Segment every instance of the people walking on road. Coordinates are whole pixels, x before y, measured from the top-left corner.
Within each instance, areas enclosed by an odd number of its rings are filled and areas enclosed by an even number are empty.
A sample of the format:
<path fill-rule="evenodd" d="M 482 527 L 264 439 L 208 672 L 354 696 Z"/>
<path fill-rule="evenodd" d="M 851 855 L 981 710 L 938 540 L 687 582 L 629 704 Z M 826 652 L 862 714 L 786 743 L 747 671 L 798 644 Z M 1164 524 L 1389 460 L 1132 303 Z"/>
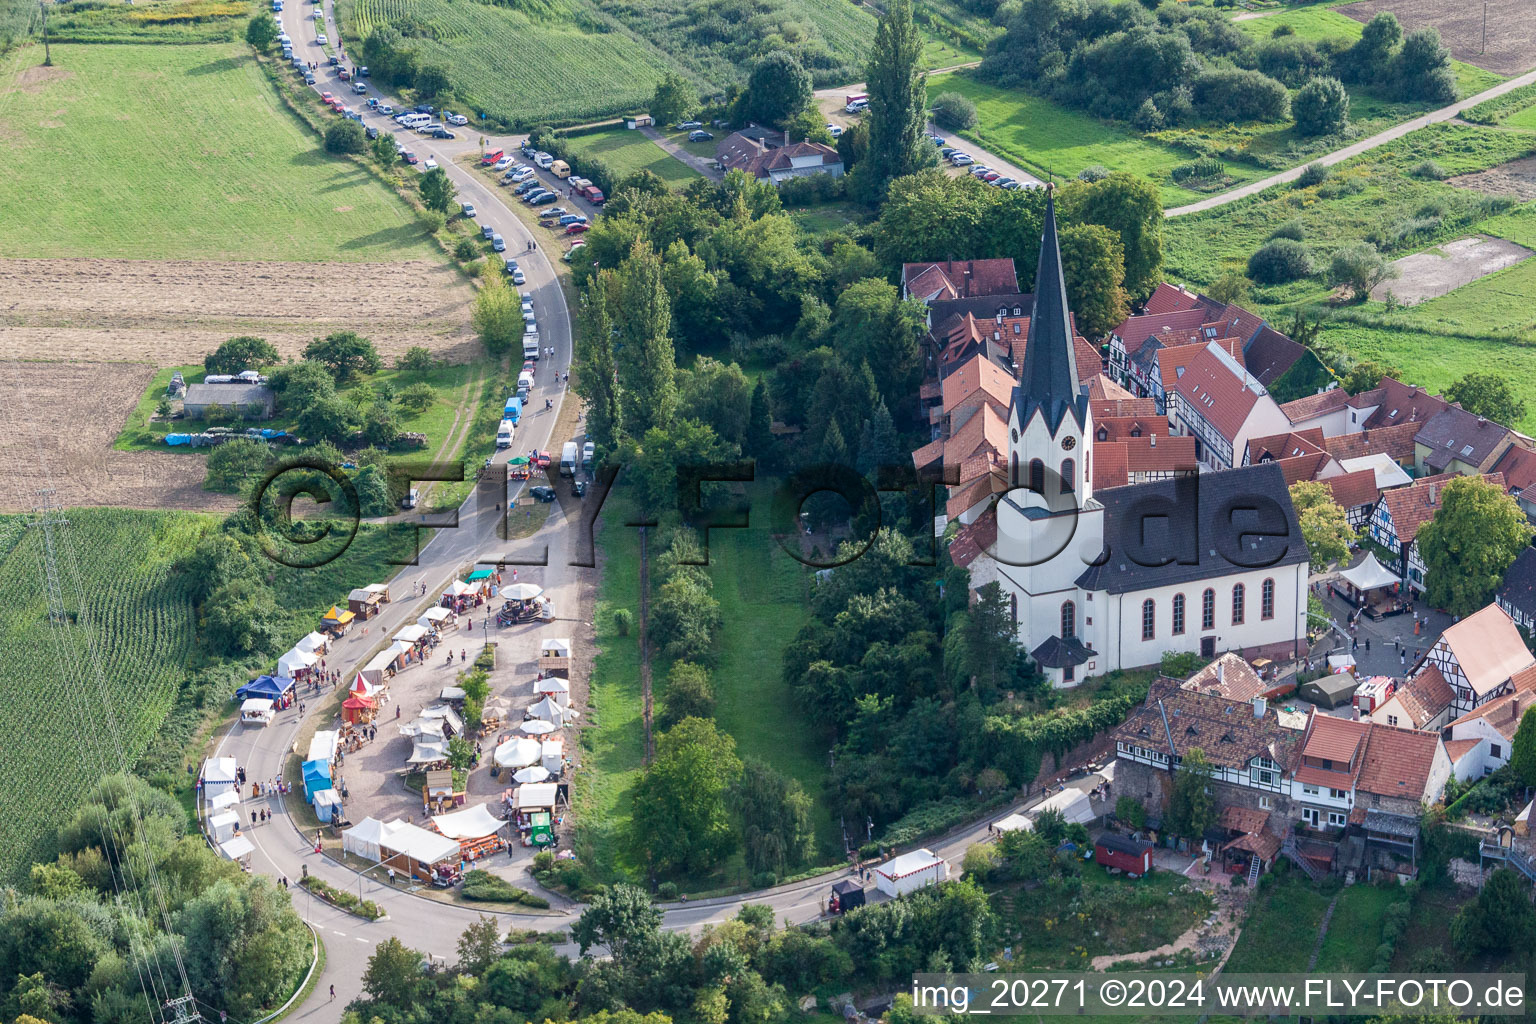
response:
<path fill-rule="evenodd" d="M 334 983 L 330 987 L 330 1001 L 334 1001 L 336 997 L 336 993 Z"/>
<path fill-rule="evenodd" d="M 395 869 L 392 867 L 388 867 L 388 881 L 391 886 L 395 886 Z"/>

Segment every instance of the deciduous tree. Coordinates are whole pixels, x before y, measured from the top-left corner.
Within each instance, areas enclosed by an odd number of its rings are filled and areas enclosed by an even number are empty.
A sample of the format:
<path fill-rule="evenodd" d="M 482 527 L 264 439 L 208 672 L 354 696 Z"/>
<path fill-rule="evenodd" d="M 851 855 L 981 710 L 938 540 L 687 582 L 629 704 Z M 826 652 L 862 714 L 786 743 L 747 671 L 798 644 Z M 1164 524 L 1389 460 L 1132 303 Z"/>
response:
<path fill-rule="evenodd" d="M 714 715 L 715 697 L 708 670 L 702 665 L 686 661 L 677 661 L 669 671 L 663 697 L 664 722 L 667 728 L 688 717 L 710 718 Z"/>
<path fill-rule="evenodd" d="M 420 180 L 421 193 L 424 204 L 430 209 L 446 215 L 456 194 L 456 188 L 442 167 L 436 167 L 425 173 Z"/>
<path fill-rule="evenodd" d="M 350 119 L 344 119 L 327 125 L 324 135 L 324 146 L 327 152 L 337 155 L 363 153 L 367 144 L 366 134 L 362 125 Z"/>
<path fill-rule="evenodd" d="M 1335 562 L 1341 562 L 1348 557 L 1349 546 L 1358 538 L 1357 531 L 1348 524 L 1347 513 L 1335 501 L 1331 490 L 1325 482 L 1302 480 L 1290 487 L 1290 496 L 1298 517 L 1303 537 L 1310 551 L 1312 571 L 1319 573 Z"/>
<path fill-rule="evenodd" d="M 649 108 L 650 115 L 658 124 L 672 124 L 686 119 L 698 105 L 698 93 L 689 81 L 674 72 L 668 71 L 656 85 Z"/>
<path fill-rule="evenodd" d="M 638 241 L 619 270 L 619 300 L 615 313 L 619 398 L 626 430 L 637 438 L 653 427 L 669 425 L 676 407 L 675 355 L 671 334 L 671 306 L 662 278 L 662 264 L 658 255 L 646 244 Z"/>
<path fill-rule="evenodd" d="M 1337 78 L 1325 76 L 1312 79 L 1300 88 L 1291 101 L 1291 111 L 1299 133 L 1310 136 L 1334 134 L 1347 129 L 1350 102 L 1348 94 Z"/>
<path fill-rule="evenodd" d="M 1517 427 L 1527 412 L 1526 403 L 1518 397 L 1508 380 L 1500 374 L 1474 371 L 1459 378 L 1446 391 L 1447 398 L 1460 404 L 1467 411 L 1506 426 Z"/>
<path fill-rule="evenodd" d="M 1059 233 L 1061 257 L 1070 308 L 1075 315 L 1078 329 L 1089 338 L 1103 336 L 1123 321 L 1129 311 L 1129 300 L 1121 283 L 1124 272 L 1124 256 L 1119 237 L 1108 228 L 1097 224 L 1072 224 L 1062 228 Z"/>
<path fill-rule="evenodd" d="M 1366 242 L 1357 242 L 1340 248 L 1333 253 L 1329 266 L 1329 283 L 1333 286 L 1347 286 L 1356 300 L 1363 301 L 1378 284 L 1397 275 L 1396 268 L 1382 256 L 1373 244 Z"/>
<path fill-rule="evenodd" d="M 784 50 L 774 50 L 761 57 L 751 71 L 746 88 L 738 100 L 739 120 L 751 120 L 779 127 L 794 117 L 811 102 L 813 89 L 811 77 L 794 55 Z"/>
<path fill-rule="evenodd" d="M 487 352 L 493 356 L 499 357 L 514 349 L 522 339 L 525 323 L 522 315 L 520 298 L 515 290 L 506 284 L 504 276 L 488 264 L 482 276 L 482 286 L 475 298 L 470 320 Z"/>
<path fill-rule="evenodd" d="M 1212 767 L 1200 748 L 1192 746 L 1184 752 L 1183 761 L 1175 775 L 1169 802 L 1167 825 L 1175 834 L 1192 839 L 1200 837 L 1215 822 L 1216 810 L 1210 791 L 1210 783 L 1213 772 Z"/>
<path fill-rule="evenodd" d="M 814 833 L 810 818 L 811 800 L 797 781 L 786 778 L 758 759 L 747 759 L 732 796 L 732 802 L 740 819 L 744 851 L 748 867 L 753 873 L 772 872 L 780 876 L 806 862 L 813 853 Z"/>
<path fill-rule="evenodd" d="M 275 20 L 270 13 L 262 12 L 252 17 L 248 25 L 246 33 L 246 42 L 261 53 L 267 53 L 278 37 L 279 31 Z"/>
<path fill-rule="evenodd" d="M 656 756 L 635 788 L 631 829 L 632 843 L 639 858 L 664 875 L 704 870 L 718 863 L 737 846 L 737 836 L 730 817 L 727 796 L 743 770 L 732 737 L 719 731 L 712 721 L 690 717 L 660 736 L 656 743 Z"/>
<path fill-rule="evenodd" d="M 418 984 L 422 979 L 420 964 L 423 958 L 421 953 L 404 945 L 399 939 L 391 936 L 376 946 L 362 978 L 364 990 L 374 999 L 403 1011 L 410 1007 Z"/>
<path fill-rule="evenodd" d="M 581 316 L 573 361 L 574 389 L 585 402 L 587 410 L 587 433 L 606 452 L 614 451 L 622 430 L 622 416 L 617 368 L 613 350 L 615 329 L 612 306 L 617 300 L 617 281 L 613 272 L 603 272 L 591 280 L 582 295 Z"/>
<path fill-rule="evenodd" d="M 246 370 L 259 369 L 279 363 L 281 357 L 275 346 L 262 338 L 250 336 L 237 336 L 227 340 L 205 358 L 204 365 L 207 374 L 236 374 Z"/>
<path fill-rule="evenodd" d="M 1511 746 L 1510 763 L 1510 770 L 1525 786 L 1536 786 L 1536 707 L 1528 707 L 1522 717 Z"/>
<path fill-rule="evenodd" d="M 1491 873 L 1479 891 L 1477 897 L 1458 912 L 1452 923 L 1451 934 L 1453 945 L 1465 957 L 1527 949 L 1536 934 L 1536 912 L 1529 898 L 1525 882 L 1511 868 L 1499 867 Z"/>
<path fill-rule="evenodd" d="M 237 438 L 214 447 L 207 457 L 205 488 L 209 490 L 236 493 L 265 472 L 272 458 L 271 448 L 265 441 Z"/>
<path fill-rule="evenodd" d="M 1427 601 L 1456 615 L 1468 615 L 1488 604 L 1507 569 L 1530 540 L 1532 529 L 1517 503 L 1500 488 L 1477 477 L 1459 477 L 1444 484 L 1441 490 L 1441 506 L 1433 518 L 1421 527 L 1416 539 L 1425 568 Z"/>
<path fill-rule="evenodd" d="M 359 375 L 377 373 L 382 367 L 382 361 L 371 341 L 353 331 L 336 331 L 322 339 L 315 339 L 304 349 L 304 359 L 319 362 L 329 370 L 338 385 L 346 384 Z"/>

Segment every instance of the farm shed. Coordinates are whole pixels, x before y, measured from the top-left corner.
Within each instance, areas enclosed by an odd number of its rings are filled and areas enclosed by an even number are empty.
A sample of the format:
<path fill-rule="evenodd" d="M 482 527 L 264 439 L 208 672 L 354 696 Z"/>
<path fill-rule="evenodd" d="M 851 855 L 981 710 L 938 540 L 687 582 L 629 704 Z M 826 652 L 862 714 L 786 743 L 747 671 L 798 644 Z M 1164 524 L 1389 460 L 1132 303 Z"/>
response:
<path fill-rule="evenodd" d="M 875 868 L 876 889 L 892 897 L 903 895 L 923 887 L 943 881 L 949 876 L 947 863 L 925 848 L 901 855 Z"/>
<path fill-rule="evenodd" d="M 217 407 L 236 417 L 262 420 L 271 419 L 275 409 L 275 393 L 265 385 L 242 382 L 198 383 L 190 385 L 183 400 L 183 406 L 186 416 L 191 419 L 205 419 L 211 409 Z"/>
<path fill-rule="evenodd" d="M 1152 869 L 1152 858 L 1153 844 L 1106 832 L 1097 837 L 1094 846 L 1094 860 L 1107 868 L 1117 868 L 1131 875 L 1140 876 L 1147 874 Z"/>

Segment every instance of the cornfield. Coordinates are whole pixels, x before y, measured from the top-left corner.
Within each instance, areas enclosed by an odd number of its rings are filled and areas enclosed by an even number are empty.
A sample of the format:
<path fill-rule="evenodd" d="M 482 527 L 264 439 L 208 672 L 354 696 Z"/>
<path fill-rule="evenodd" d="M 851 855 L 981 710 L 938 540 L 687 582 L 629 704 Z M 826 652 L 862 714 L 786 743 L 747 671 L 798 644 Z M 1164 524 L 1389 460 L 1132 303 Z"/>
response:
<path fill-rule="evenodd" d="M 189 549 L 207 522 L 192 514 L 109 509 L 70 510 L 69 525 L 58 530 L 66 625 L 50 624 L 39 530 L 26 528 L 21 517 L 0 517 L 0 737 L 0 793 L 5 793 L 5 845 L 0 851 L 0 882 L 12 882 L 36 857 L 48 857 L 49 839 L 114 757 L 88 649 L 95 644 L 130 767 L 172 706 L 186 659 L 195 640 L 195 623 L 185 581 L 169 573 L 176 554 Z M 58 653 L 60 640 L 73 652 L 61 661 L 77 670 L 65 674 Z M 78 568 L 78 592 L 69 566 Z"/>
<path fill-rule="evenodd" d="M 534 18 L 516 9 L 466 0 L 344 0 L 339 13 L 346 31 L 354 38 L 365 38 L 376 26 L 409 24 L 426 28 L 426 35 L 414 35 L 408 40 L 422 64 L 437 63 L 447 68 L 456 94 L 480 111 L 508 120 L 566 122 L 598 118 L 645 105 L 665 71 L 674 66 L 665 54 L 621 30 L 605 31 L 602 20 L 553 4 L 541 9 L 557 13 Z"/>

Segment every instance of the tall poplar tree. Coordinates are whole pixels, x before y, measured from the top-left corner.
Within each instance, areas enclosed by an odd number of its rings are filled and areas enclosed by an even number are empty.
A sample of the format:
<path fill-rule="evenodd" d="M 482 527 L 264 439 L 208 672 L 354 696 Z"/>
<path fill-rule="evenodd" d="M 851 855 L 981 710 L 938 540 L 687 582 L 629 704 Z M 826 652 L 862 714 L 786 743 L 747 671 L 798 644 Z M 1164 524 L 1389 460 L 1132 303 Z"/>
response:
<path fill-rule="evenodd" d="M 613 345 L 614 326 L 613 307 L 616 279 L 611 271 L 603 271 L 591 280 L 582 298 L 582 329 L 577 341 L 573 368 L 576 392 L 587 404 L 587 435 L 596 444 L 611 452 L 621 436 L 622 416 Z"/>
<path fill-rule="evenodd" d="M 935 149 L 924 136 L 927 104 L 925 77 L 921 70 L 923 39 L 913 19 L 912 0 L 892 0 L 879 21 L 867 75 L 869 108 L 864 120 L 868 127 L 868 151 L 859 165 L 857 183 L 865 199 L 874 202 L 882 198 L 890 181 L 933 165 Z"/>
<path fill-rule="evenodd" d="M 675 380 L 675 353 L 671 333 L 670 302 L 664 285 L 661 258 L 644 241 L 637 241 L 619 270 L 620 283 L 616 316 L 618 331 L 616 354 L 620 387 L 619 395 L 624 427 L 631 437 L 642 437 L 651 427 L 665 427 L 670 423 L 679 398 Z"/>

